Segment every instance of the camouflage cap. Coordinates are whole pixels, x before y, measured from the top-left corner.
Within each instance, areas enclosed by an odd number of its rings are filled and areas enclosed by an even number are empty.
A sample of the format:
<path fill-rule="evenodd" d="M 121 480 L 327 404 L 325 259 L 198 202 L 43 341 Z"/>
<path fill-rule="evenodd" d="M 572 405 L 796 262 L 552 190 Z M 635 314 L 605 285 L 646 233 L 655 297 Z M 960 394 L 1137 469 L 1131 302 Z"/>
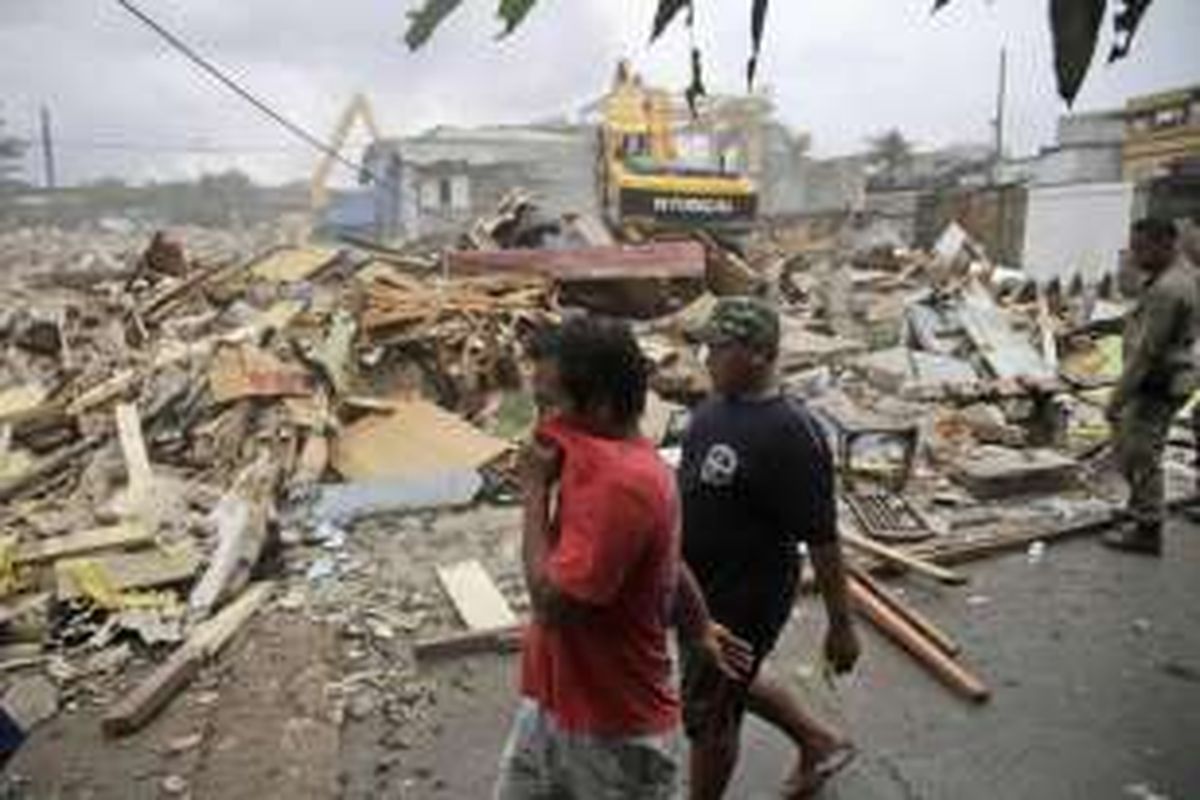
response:
<path fill-rule="evenodd" d="M 778 314 L 772 306 L 758 298 L 747 296 L 733 296 L 720 299 L 698 338 L 702 341 L 711 344 L 739 343 L 758 350 L 773 350 L 777 348 L 780 340 L 780 323 Z"/>

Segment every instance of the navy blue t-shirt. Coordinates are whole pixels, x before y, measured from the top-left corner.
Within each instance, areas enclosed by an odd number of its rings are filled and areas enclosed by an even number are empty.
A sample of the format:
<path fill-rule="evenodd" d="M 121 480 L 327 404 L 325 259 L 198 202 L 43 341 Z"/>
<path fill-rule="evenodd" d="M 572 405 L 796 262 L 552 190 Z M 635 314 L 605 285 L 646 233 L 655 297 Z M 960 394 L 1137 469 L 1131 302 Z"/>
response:
<path fill-rule="evenodd" d="M 700 583 L 715 619 L 756 645 L 756 649 L 770 649 L 794 602 L 799 562 L 796 543 L 822 544 L 837 540 L 833 458 L 819 426 L 800 400 L 779 395 L 758 399 L 714 397 L 704 402 L 694 412 L 685 437 L 678 476 L 683 515 L 683 549 L 685 558 Z"/>

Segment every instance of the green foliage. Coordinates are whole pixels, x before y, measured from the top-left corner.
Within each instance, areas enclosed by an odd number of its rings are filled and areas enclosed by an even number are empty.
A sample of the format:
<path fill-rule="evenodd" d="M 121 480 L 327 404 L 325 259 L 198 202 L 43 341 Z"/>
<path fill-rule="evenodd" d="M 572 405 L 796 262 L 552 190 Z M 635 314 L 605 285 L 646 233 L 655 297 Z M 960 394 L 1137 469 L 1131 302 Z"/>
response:
<path fill-rule="evenodd" d="M 1048 0 L 1055 53 L 1055 67 L 1059 94 L 1069 106 L 1073 102 L 1090 67 L 1108 0 Z M 422 7 L 410 13 L 410 24 L 404 40 L 414 50 L 425 44 L 435 30 L 460 4 L 462 0 L 424 0 Z M 1127 56 L 1142 18 L 1154 0 L 1111 0 L 1121 6 L 1114 19 L 1116 40 L 1109 54 L 1109 62 Z M 761 45 L 765 31 L 769 0 L 748 0 L 751 14 L 751 54 L 747 64 L 747 83 L 752 89 L 758 65 Z M 694 0 L 658 0 L 650 40 L 657 40 L 686 7 L 689 25 L 694 21 Z M 539 0 L 499 0 L 498 14 L 504 23 L 503 36 L 511 33 L 528 15 Z M 692 83 L 688 90 L 689 103 L 693 104 L 703 90 L 702 71 L 697 61 L 697 51 L 693 50 Z M 950 4 L 953 0 L 934 0 L 934 13 Z"/>
<path fill-rule="evenodd" d="M 407 45 L 411 50 L 416 50 L 425 44 L 439 25 L 461 4 L 462 0 L 426 0 L 420 8 L 409 12 L 409 26 L 404 38 Z"/>
<path fill-rule="evenodd" d="M 1072 104 L 1086 76 L 1094 55 L 1108 0 L 1049 0 L 1050 19 L 1055 53 L 1055 69 L 1059 94 L 1068 105 Z M 1125 57 L 1129 52 L 1135 35 L 1144 15 L 1154 0 L 1112 0 L 1121 6 L 1114 18 L 1115 41 L 1109 53 L 1109 62 Z M 934 0 L 934 13 L 949 4 L 952 0 Z"/>
<path fill-rule="evenodd" d="M 502 35 L 508 35 L 519 26 L 538 0 L 500 0 L 498 14 L 503 21 L 505 27 Z"/>
<path fill-rule="evenodd" d="M 675 18 L 681 10 L 685 8 L 689 9 L 689 23 L 694 19 L 692 0 L 660 0 L 657 9 L 652 29 L 651 41 L 657 40 Z"/>

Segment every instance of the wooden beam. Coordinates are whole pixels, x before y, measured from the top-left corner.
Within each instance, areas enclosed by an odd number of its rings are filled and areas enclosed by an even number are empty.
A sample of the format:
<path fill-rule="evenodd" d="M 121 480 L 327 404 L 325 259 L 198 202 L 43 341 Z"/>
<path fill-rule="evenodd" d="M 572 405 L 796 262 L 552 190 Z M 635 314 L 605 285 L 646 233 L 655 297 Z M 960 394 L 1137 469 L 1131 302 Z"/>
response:
<path fill-rule="evenodd" d="M 125 591 L 160 587 L 185 582 L 195 575 L 201 563 L 197 547 L 188 538 L 167 546 L 150 548 L 128 553 L 123 552 L 100 554 L 84 558 L 95 563 L 117 591 Z M 55 592 L 58 600 L 63 601 L 79 597 L 83 594 L 73 577 L 73 564 L 76 559 L 63 559 L 55 562 Z"/>
<path fill-rule="evenodd" d="M 974 702 L 986 702 L 990 697 L 990 690 L 981 680 L 938 648 L 915 628 L 893 611 L 881 600 L 855 581 L 850 581 L 848 585 L 851 601 L 858 612 L 883 634 L 909 653 L 920 664 L 945 685 L 965 698 Z"/>
<path fill-rule="evenodd" d="M 107 437 L 103 435 L 95 435 L 69 445 L 47 458 L 41 461 L 30 470 L 19 477 L 0 483 L 0 503 L 7 502 L 35 488 L 63 469 L 78 457 L 99 445 Z"/>
<path fill-rule="evenodd" d="M 966 583 L 968 579 L 965 575 L 947 569 L 894 548 L 878 543 L 863 536 L 843 528 L 840 535 L 844 541 L 861 550 L 885 561 L 950 585 L 960 585 Z"/>
<path fill-rule="evenodd" d="M 525 273 L 543 275 L 562 282 L 641 279 L 700 279 L 704 277 L 706 263 L 704 246 L 694 241 L 660 242 L 635 246 L 627 245 L 550 250 L 519 249 L 488 251 L 452 251 L 446 255 L 449 273 L 456 276 L 466 274 Z"/>
<path fill-rule="evenodd" d="M 141 521 L 130 521 L 121 524 L 52 537 L 18 545 L 15 562 L 20 565 L 50 561 L 110 549 L 126 549 L 151 544 L 154 540 L 154 534 Z"/>
<path fill-rule="evenodd" d="M 102 719 L 102 729 L 108 736 L 122 736 L 138 730 L 151 720 L 181 691 L 195 678 L 206 661 L 216 656 L 241 628 L 265 603 L 273 587 L 272 582 L 261 582 L 250 587 L 236 600 L 211 619 L 197 626 L 187 640 L 162 664 L 154 670 L 130 692 L 110 707 Z"/>
<path fill-rule="evenodd" d="M 153 474 L 149 457 L 142 432 L 140 415 L 136 406 L 130 403 L 119 403 L 115 409 L 116 422 L 119 440 L 126 466 L 130 494 L 136 508 L 145 500 L 152 490 Z"/>
<path fill-rule="evenodd" d="M 158 714 L 172 698 L 194 679 L 203 665 L 204 657 L 200 650 L 186 643 L 181 646 L 164 662 L 156 668 L 129 693 L 108 710 L 102 720 L 102 731 L 109 736 L 119 736 L 131 733 L 141 728 Z"/>
<path fill-rule="evenodd" d="M 947 655 L 954 658 L 962 651 L 959 644 L 924 615 L 904 602 L 858 565 L 847 561 L 846 567 L 850 580 L 854 581 L 873 594 L 885 605 L 916 629 Z"/>

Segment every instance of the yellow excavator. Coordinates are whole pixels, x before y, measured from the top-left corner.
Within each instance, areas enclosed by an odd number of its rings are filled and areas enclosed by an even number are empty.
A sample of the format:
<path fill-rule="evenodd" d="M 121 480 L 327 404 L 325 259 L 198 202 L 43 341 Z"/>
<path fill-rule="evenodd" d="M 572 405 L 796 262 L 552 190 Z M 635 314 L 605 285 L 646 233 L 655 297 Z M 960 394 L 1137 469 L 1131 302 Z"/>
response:
<path fill-rule="evenodd" d="M 626 62 L 620 63 L 612 91 L 603 99 L 598 160 L 598 180 L 602 206 L 609 223 L 619 230 L 649 233 L 660 231 L 701 229 L 717 233 L 741 233 L 751 228 L 757 216 L 758 198 L 753 182 L 738 169 L 737 160 L 745 155 L 734 147 L 724 148 L 711 131 L 700 125 L 680 103 L 665 90 L 646 88 Z"/>
<path fill-rule="evenodd" d="M 356 120 L 361 119 L 375 142 L 382 137 L 370 104 L 364 94 L 355 95 L 340 117 L 330 140 L 331 150 L 335 152 L 340 152 Z M 334 165 L 335 158 L 332 152 L 327 152 L 318 163 L 310 182 L 310 208 L 315 217 L 325 208 L 329 198 L 327 182 Z"/>

